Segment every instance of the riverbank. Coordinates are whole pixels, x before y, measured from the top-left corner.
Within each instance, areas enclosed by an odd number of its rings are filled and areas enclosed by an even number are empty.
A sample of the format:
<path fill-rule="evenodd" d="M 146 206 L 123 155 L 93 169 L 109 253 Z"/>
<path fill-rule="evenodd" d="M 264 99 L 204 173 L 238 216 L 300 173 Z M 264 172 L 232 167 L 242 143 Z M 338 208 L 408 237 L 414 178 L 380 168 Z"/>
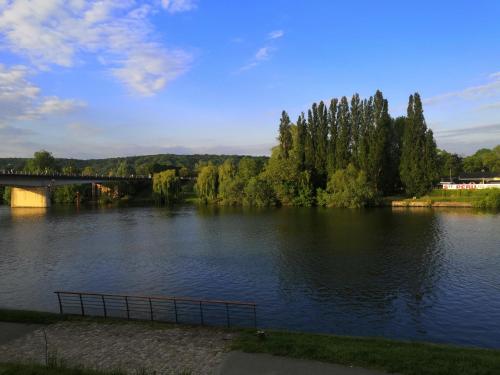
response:
<path fill-rule="evenodd" d="M 482 375 L 500 373 L 500 350 L 493 350 L 391 340 L 376 338 L 364 338 L 276 331 L 266 331 L 265 339 L 259 338 L 253 330 L 226 329 L 143 322 L 132 322 L 121 320 L 105 320 L 101 318 L 86 318 L 28 311 L 0 310 L 0 321 L 46 324 L 43 330 L 36 330 L 20 339 L 0 346 L 0 362 L 34 362 L 43 365 L 46 353 L 43 335 L 47 336 L 47 347 L 53 362 L 70 367 L 83 367 L 108 371 L 122 370 L 129 373 L 168 370 L 174 373 L 209 373 L 208 368 L 214 371 L 220 366 L 224 353 L 235 350 L 251 353 L 267 353 L 273 355 L 360 367 L 405 375 L 432 375 L 436 374 L 465 375 Z M 14 365 L 0 365 L 0 374 L 21 374 L 29 372 L 2 372 L 2 369 L 12 369 Z M 47 372 L 47 374 L 72 374 L 72 372 Z"/>

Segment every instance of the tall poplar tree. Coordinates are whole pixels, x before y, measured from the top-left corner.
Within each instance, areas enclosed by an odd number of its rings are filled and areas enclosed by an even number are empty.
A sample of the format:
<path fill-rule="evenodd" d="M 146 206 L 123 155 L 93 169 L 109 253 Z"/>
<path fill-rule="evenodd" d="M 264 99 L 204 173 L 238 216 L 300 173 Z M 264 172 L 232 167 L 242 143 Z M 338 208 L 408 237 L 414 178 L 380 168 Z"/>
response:
<path fill-rule="evenodd" d="M 308 112 L 308 116 L 306 124 L 307 129 L 306 136 L 305 162 L 306 168 L 312 172 L 315 166 L 315 154 L 316 128 L 315 122 L 313 116 L 313 110 L 309 109 Z M 314 109 L 315 105 L 313 103 L 313 109 Z"/>
<path fill-rule="evenodd" d="M 297 157 L 299 165 L 299 170 L 303 171 L 305 168 L 305 157 L 306 147 L 307 131 L 307 127 L 306 122 L 304 117 L 304 113 L 301 113 L 298 118 L 296 123 L 297 129 L 297 141 L 296 145 Z"/>
<path fill-rule="evenodd" d="M 361 117 L 361 105 L 359 96 L 357 93 L 352 96 L 351 103 L 350 116 L 352 137 L 351 135 L 352 160 L 353 164 L 358 168 L 360 167 L 359 163 L 360 145 L 360 139 Z"/>
<path fill-rule="evenodd" d="M 283 111 L 280 121 L 279 130 L 280 154 L 284 158 L 288 158 L 290 150 L 292 149 L 292 143 L 291 124 L 290 119 L 286 111 Z"/>
<path fill-rule="evenodd" d="M 403 135 L 402 146 L 400 169 L 400 176 L 406 192 L 410 196 L 420 196 L 425 194 L 433 187 L 437 174 L 436 162 L 437 158 L 437 152 L 432 132 L 428 130 L 425 121 L 421 100 L 419 94 L 415 93 L 409 97 L 409 101 L 407 114 L 407 118 Z"/>
<path fill-rule="evenodd" d="M 341 98 L 338 110 L 337 120 L 338 126 L 338 134 L 336 142 L 336 169 L 343 169 L 347 167 L 351 160 L 350 155 L 350 142 L 351 136 L 350 121 L 349 104 L 347 99 L 345 96 Z"/>
<path fill-rule="evenodd" d="M 369 155 L 369 164 L 368 177 L 373 183 L 378 192 L 384 193 L 390 190 L 391 186 L 390 155 L 390 145 L 391 119 L 388 112 L 388 104 L 387 100 L 383 98 L 381 91 L 377 90 L 374 99 L 373 112 L 374 116 L 373 121 L 373 132 L 370 138 Z"/>
<path fill-rule="evenodd" d="M 328 112 L 328 119 L 329 135 L 328 144 L 329 144 L 327 160 L 328 170 L 329 173 L 333 173 L 336 168 L 336 145 L 338 134 L 337 114 L 338 106 L 338 100 L 339 99 L 335 98 L 331 100 Z"/>
<path fill-rule="evenodd" d="M 316 115 L 317 129 L 315 168 L 320 179 L 320 183 L 324 182 L 326 185 L 327 164 L 328 142 L 328 116 L 326 107 L 323 101 L 318 104 Z"/>

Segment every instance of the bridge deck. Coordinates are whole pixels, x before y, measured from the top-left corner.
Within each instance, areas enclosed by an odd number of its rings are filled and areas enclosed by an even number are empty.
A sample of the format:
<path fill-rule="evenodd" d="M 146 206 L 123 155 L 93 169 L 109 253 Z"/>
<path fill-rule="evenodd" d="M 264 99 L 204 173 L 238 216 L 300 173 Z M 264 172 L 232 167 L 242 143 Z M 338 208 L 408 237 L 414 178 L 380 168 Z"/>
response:
<path fill-rule="evenodd" d="M 39 174 L 17 173 L 12 173 L 0 172 L 0 185 L 18 187 L 43 187 L 67 185 L 78 184 L 96 183 L 115 182 L 148 182 L 153 179 L 149 176 L 131 176 L 127 177 L 95 175 L 95 176 L 68 175 L 60 174 Z"/>

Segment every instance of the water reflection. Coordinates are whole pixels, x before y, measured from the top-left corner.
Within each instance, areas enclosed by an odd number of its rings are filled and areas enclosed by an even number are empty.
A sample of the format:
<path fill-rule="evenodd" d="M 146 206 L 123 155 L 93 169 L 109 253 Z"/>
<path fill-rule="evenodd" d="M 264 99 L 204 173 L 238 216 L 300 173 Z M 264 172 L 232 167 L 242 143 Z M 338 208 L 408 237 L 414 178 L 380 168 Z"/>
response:
<path fill-rule="evenodd" d="M 265 326 L 356 335 L 370 335 L 500 347 L 500 297 L 498 293 L 500 261 L 500 214 L 477 215 L 474 210 L 411 209 L 337 210 L 284 208 L 279 209 L 181 206 L 173 209 L 150 207 L 113 208 L 53 207 L 36 215 L 18 214 L 6 207 L 0 207 L 0 306 L 57 309 L 52 290 L 67 289 L 173 295 L 251 301 L 258 302 L 260 323 Z"/>
<path fill-rule="evenodd" d="M 20 218 L 29 218 L 38 219 L 45 216 L 47 213 L 48 208 L 21 208 L 17 207 L 15 208 L 11 208 L 10 211 L 11 216 L 13 219 Z"/>

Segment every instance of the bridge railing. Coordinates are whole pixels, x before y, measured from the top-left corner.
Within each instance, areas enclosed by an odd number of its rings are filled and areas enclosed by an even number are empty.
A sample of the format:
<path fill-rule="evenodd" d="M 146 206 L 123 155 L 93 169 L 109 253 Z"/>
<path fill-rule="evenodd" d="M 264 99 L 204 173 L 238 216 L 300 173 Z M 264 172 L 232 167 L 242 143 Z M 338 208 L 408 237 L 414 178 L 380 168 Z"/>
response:
<path fill-rule="evenodd" d="M 42 173 L 34 173 L 21 171 L 5 170 L 0 170 L 1 175 L 15 176 L 30 177 L 58 178 L 74 178 L 78 179 L 83 178 L 97 179 L 116 180 L 128 180 L 132 179 L 145 180 L 149 180 L 152 178 L 151 175 L 141 175 L 119 176 L 114 176 L 94 174 L 90 175 L 75 174 L 53 173 L 54 172 Z"/>
<path fill-rule="evenodd" d="M 176 297 L 161 297 L 95 293 L 67 291 L 55 291 L 58 298 L 60 314 L 91 316 L 107 318 L 120 318 L 134 320 L 146 320 L 186 324 L 233 327 L 257 327 L 257 318 L 256 303 L 251 303 L 228 301 L 195 299 Z"/>

